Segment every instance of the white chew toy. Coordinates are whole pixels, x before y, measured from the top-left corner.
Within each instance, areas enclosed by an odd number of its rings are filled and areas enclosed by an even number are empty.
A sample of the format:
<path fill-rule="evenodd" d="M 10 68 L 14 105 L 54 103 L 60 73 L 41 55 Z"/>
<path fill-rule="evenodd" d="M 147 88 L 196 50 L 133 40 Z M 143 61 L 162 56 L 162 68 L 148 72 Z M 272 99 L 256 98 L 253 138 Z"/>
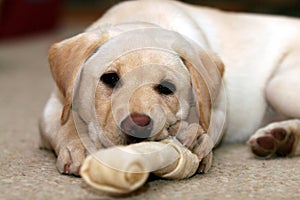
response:
<path fill-rule="evenodd" d="M 167 139 L 160 142 L 145 142 L 124 146 L 116 146 L 111 148 L 100 150 L 96 153 L 88 156 L 82 165 L 80 173 L 84 180 L 90 185 L 97 189 L 107 192 L 121 194 L 132 192 L 142 186 L 146 181 L 151 172 L 160 177 L 171 179 L 183 179 L 192 176 L 197 170 L 199 163 L 198 157 L 180 143 L 175 139 Z"/>

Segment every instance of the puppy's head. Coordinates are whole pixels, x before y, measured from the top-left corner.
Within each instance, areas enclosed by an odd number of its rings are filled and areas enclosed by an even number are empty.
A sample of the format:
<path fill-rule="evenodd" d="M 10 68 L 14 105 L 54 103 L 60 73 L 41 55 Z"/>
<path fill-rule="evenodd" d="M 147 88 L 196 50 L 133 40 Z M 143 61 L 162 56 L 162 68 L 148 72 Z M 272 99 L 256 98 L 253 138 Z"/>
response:
<path fill-rule="evenodd" d="M 98 118 L 104 133 L 108 133 L 107 137 L 112 137 L 117 139 L 121 143 L 129 143 L 141 141 L 147 139 L 159 140 L 168 137 L 168 129 L 177 122 L 186 118 L 189 112 L 189 107 L 191 92 L 191 82 L 189 72 L 179 57 L 168 52 L 152 49 L 144 49 L 128 53 L 117 59 L 101 74 L 99 82 L 97 86 L 95 100 L 96 112 L 99 113 Z"/>
<path fill-rule="evenodd" d="M 117 144 L 126 144 L 146 140 L 160 140 L 168 137 L 173 126 L 179 122 L 188 118 L 194 103 L 198 112 L 200 125 L 207 131 L 210 123 L 212 103 L 217 94 L 220 83 L 220 74 L 223 74 L 223 66 L 219 58 L 212 54 L 197 49 L 197 62 L 201 63 L 202 70 L 197 68 L 191 58 L 190 52 L 179 43 L 164 46 L 165 37 L 159 44 L 149 45 L 147 41 L 154 39 L 153 35 L 144 36 L 139 33 L 131 39 L 136 39 L 143 43 L 141 38 L 146 40 L 146 47 L 142 48 L 135 46 L 128 50 L 122 42 L 126 43 L 126 38 L 122 38 L 118 41 L 108 45 L 111 35 L 103 34 L 85 33 L 55 45 L 50 50 L 50 64 L 53 76 L 58 86 L 65 98 L 65 105 L 61 116 L 62 124 L 66 122 L 73 104 L 72 98 L 76 92 L 76 109 L 80 116 L 87 125 L 90 136 L 94 141 L 99 140 L 102 146 L 109 146 Z M 114 55 L 114 51 L 119 52 Z"/>

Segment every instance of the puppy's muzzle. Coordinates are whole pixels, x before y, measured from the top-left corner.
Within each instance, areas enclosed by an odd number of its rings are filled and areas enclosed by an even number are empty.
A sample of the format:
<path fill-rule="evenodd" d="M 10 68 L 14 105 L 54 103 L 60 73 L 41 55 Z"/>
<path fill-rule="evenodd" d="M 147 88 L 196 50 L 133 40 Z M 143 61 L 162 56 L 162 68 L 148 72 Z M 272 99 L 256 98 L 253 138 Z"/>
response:
<path fill-rule="evenodd" d="M 153 122 L 151 118 L 148 115 L 136 113 L 134 113 L 124 119 L 121 123 L 121 128 L 123 133 L 125 134 L 126 138 L 128 144 L 140 142 L 150 137 L 153 127 Z"/>

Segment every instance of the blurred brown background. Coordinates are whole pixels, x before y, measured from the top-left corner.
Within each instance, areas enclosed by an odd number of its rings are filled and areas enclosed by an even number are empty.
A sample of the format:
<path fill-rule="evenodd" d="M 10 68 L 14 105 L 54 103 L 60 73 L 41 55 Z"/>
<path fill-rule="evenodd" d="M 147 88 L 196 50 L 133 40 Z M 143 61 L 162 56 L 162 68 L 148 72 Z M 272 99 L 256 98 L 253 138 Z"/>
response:
<path fill-rule="evenodd" d="M 119 2 L 122 2 L 119 0 L 43 0 L 0 0 L 0 39 L 25 35 L 29 33 L 33 33 L 51 30 L 63 25 L 73 23 L 82 23 L 87 25 L 99 17 L 110 7 Z M 184 2 L 215 7 L 226 10 L 276 14 L 294 16 L 300 16 L 300 0 L 242 0 L 238 1 L 234 0 L 184 0 Z"/>

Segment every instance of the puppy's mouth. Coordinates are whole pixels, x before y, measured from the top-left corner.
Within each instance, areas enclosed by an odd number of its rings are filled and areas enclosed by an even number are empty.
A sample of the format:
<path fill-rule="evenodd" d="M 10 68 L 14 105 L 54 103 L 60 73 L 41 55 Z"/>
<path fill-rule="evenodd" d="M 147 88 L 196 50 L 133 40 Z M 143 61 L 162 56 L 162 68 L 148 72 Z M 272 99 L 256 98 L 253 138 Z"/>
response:
<path fill-rule="evenodd" d="M 126 131 L 122 130 L 122 134 L 125 136 L 126 144 L 130 144 L 137 143 L 149 140 L 151 140 L 151 135 L 148 130 L 139 130 L 135 128 L 134 128 L 130 131 Z"/>

